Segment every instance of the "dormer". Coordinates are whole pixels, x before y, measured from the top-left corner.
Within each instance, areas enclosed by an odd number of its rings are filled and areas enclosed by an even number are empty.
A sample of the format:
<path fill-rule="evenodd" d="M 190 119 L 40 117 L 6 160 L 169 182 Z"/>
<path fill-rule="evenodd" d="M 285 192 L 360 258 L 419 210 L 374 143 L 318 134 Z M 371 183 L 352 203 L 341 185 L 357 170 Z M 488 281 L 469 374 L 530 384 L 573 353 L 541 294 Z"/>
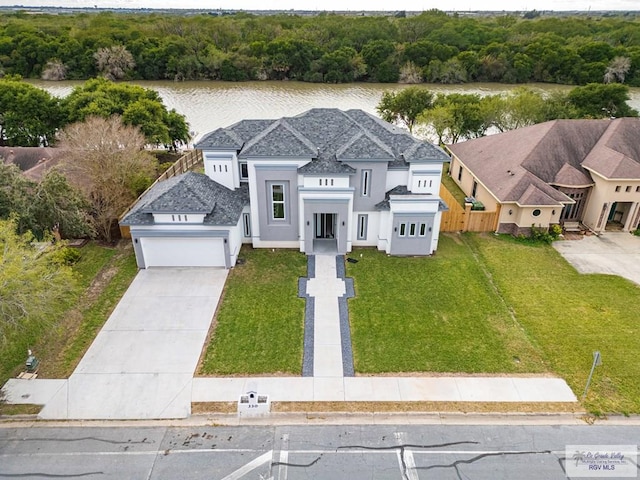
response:
<path fill-rule="evenodd" d="M 441 176 L 442 171 L 441 166 L 435 165 L 419 165 L 412 164 L 410 167 L 407 187 L 410 192 L 417 194 L 426 194 L 439 195 Z"/>
<path fill-rule="evenodd" d="M 205 151 L 203 153 L 203 157 L 205 173 L 209 178 L 222 185 L 230 189 L 234 189 L 240 186 L 241 176 L 240 167 L 238 163 L 237 156 L 235 151 Z"/>

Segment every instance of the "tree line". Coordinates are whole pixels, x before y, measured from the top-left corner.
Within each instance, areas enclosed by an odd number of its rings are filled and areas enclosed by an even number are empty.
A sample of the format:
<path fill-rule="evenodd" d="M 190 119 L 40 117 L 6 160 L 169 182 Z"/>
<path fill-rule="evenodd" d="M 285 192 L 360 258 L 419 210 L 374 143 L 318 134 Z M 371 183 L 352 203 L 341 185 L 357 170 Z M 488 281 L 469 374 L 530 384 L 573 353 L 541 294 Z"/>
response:
<path fill-rule="evenodd" d="M 411 132 L 430 137 L 442 144 L 455 143 L 462 140 L 484 136 L 492 130 L 501 132 L 556 119 L 599 118 L 637 116 L 638 112 L 629 106 L 629 89 L 626 85 L 593 83 L 585 86 L 575 87 L 566 92 L 558 91 L 547 94 L 522 86 L 507 94 L 482 96 L 475 94 L 436 94 L 425 88 L 414 86 L 395 92 L 384 92 L 376 110 L 384 120 L 404 126 Z"/>
<path fill-rule="evenodd" d="M 508 83 L 545 82 L 580 85 L 617 82 L 640 87 L 640 23 L 636 16 L 566 17 L 499 15 L 492 17 L 469 17 L 432 10 L 415 16 L 349 16 L 325 13 L 314 16 L 281 15 L 258 16 L 242 13 L 227 16 L 197 15 L 94 13 L 48 15 L 30 15 L 23 12 L 1 14 L 0 19 L 0 72 L 50 80 L 93 78 L 101 75 L 112 79 L 179 80 L 293 80 L 331 83 L 360 81 L 422 83 L 503 82 Z"/>

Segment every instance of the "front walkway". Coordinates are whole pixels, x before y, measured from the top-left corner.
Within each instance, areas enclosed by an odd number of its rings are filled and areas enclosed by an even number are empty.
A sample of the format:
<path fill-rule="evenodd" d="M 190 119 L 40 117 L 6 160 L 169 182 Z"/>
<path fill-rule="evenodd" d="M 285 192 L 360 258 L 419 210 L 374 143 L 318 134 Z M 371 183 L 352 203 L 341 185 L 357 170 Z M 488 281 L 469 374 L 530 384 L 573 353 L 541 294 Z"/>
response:
<path fill-rule="evenodd" d="M 627 232 L 606 232 L 598 236 L 585 236 L 578 240 L 554 241 L 553 246 L 579 273 L 597 273 L 621 276 L 640 285 L 640 238 Z"/>

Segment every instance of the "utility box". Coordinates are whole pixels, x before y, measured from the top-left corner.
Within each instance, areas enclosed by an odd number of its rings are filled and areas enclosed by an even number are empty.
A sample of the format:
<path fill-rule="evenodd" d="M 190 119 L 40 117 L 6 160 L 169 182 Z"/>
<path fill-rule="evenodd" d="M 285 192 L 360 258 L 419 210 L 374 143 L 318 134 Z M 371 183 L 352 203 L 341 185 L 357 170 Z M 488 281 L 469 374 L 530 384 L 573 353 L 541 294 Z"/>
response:
<path fill-rule="evenodd" d="M 240 396 L 238 403 L 238 413 L 239 417 L 256 417 L 269 415 L 270 411 L 270 401 L 268 395 L 258 394 L 257 389 L 255 385 L 249 385 L 249 390 L 244 394 Z"/>
<path fill-rule="evenodd" d="M 29 355 L 25 363 L 25 366 L 27 373 L 37 373 L 37 372 L 39 365 L 39 360 L 33 355 Z"/>

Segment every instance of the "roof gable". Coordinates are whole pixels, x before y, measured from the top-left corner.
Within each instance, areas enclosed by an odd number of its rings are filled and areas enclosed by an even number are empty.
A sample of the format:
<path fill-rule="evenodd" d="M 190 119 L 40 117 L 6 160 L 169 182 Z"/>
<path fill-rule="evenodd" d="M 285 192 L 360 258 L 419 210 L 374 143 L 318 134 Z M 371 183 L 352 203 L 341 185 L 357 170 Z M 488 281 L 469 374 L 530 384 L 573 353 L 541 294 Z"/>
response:
<path fill-rule="evenodd" d="M 188 172 L 155 184 L 136 204 L 125 216 L 120 223 L 124 225 L 154 225 L 153 213 L 194 213 L 205 214 L 204 225 L 235 225 L 239 220 L 243 209 L 249 202 L 248 184 L 244 184 L 236 190 L 231 190 L 219 184 L 203 174 Z"/>
<path fill-rule="evenodd" d="M 211 184 L 215 183 L 206 176 L 197 174 L 192 172 L 188 172 L 182 175 L 174 177 L 158 184 L 162 186 L 155 195 L 146 202 L 140 211 L 146 213 L 202 213 L 207 214 L 211 212 L 215 205 L 215 200 L 211 194 Z"/>
<path fill-rule="evenodd" d="M 243 157 L 254 156 L 296 156 L 303 157 L 316 156 L 318 152 L 318 148 L 310 141 L 289 125 L 284 118 L 273 123 L 261 133 L 246 144 L 239 154 Z"/>
<path fill-rule="evenodd" d="M 208 134 L 199 141 L 196 146 L 198 148 L 215 148 L 219 149 L 224 148 L 228 148 L 236 150 L 242 147 L 243 142 L 232 130 L 225 128 L 220 128 Z"/>
<path fill-rule="evenodd" d="M 376 138 L 364 131 L 360 131 L 339 149 L 336 153 L 336 157 L 341 160 L 366 159 L 373 159 L 394 160 L 394 153 L 385 145 Z"/>
<path fill-rule="evenodd" d="M 640 118 L 621 118 L 611 121 L 609 126 L 591 152 L 587 155 L 582 164 L 586 168 L 590 169 L 607 178 L 626 179 L 640 179 Z"/>
<path fill-rule="evenodd" d="M 205 136 L 203 140 L 198 144 L 197 148 L 216 148 L 215 142 L 218 138 L 222 145 L 236 145 L 240 152 L 239 157 L 261 156 L 270 157 L 297 156 L 328 160 L 333 160 L 343 158 L 347 160 L 387 160 L 391 163 L 404 166 L 406 162 L 432 161 L 445 162 L 450 158 L 437 146 L 418 140 L 404 130 L 386 122 L 375 116 L 358 109 L 344 111 L 328 108 L 315 108 L 294 117 L 287 117 L 277 120 L 244 120 L 224 129 L 220 129 Z"/>

